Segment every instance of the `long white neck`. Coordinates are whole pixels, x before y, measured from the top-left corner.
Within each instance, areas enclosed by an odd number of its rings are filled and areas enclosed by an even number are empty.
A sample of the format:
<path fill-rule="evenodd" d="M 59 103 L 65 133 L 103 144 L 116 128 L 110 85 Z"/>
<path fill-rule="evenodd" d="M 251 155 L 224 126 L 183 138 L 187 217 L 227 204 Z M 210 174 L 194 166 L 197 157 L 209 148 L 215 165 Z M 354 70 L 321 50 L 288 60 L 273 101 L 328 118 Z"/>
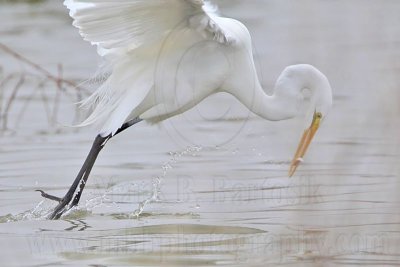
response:
<path fill-rule="evenodd" d="M 275 94 L 276 90 L 272 95 L 268 95 L 264 90 L 258 81 L 255 86 L 253 97 L 252 101 L 241 101 L 248 109 L 257 115 L 265 119 L 273 121 L 277 121 L 282 120 L 289 119 L 295 116 L 295 113 L 288 112 L 291 111 L 285 107 L 283 99 Z"/>
<path fill-rule="evenodd" d="M 256 75 L 253 76 L 254 80 L 249 90 L 238 89 L 230 92 L 251 111 L 261 117 L 268 120 L 275 121 L 289 119 L 295 117 L 299 112 L 300 105 L 303 100 L 303 89 L 310 89 L 311 97 L 310 109 L 315 109 L 320 102 L 329 101 L 331 98 L 329 83 L 324 75 L 311 65 L 292 65 L 285 69 L 279 77 L 275 85 L 273 94 L 268 96 L 263 89 Z"/>

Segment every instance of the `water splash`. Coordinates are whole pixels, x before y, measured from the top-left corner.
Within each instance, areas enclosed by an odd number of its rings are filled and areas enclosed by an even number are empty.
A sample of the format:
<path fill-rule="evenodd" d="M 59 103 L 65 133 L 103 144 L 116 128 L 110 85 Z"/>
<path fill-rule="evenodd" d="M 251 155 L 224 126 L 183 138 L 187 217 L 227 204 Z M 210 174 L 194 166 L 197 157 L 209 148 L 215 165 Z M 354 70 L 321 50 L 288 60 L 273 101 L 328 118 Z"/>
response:
<path fill-rule="evenodd" d="M 161 179 L 157 177 L 153 182 L 153 188 L 152 195 L 148 198 L 141 202 L 140 202 L 138 207 L 133 213 L 129 215 L 129 218 L 134 218 L 138 219 L 143 212 L 146 204 L 159 201 L 159 196 L 161 181 Z"/>
<path fill-rule="evenodd" d="M 21 221 L 45 220 L 48 216 L 52 210 L 52 205 L 51 207 L 50 203 L 55 203 L 48 200 L 42 200 L 33 208 L 24 212 L 15 215 L 11 214 L 3 215 L 5 216 L 0 216 L 0 223 L 7 223 Z"/>
<path fill-rule="evenodd" d="M 202 147 L 196 146 L 191 146 L 181 151 L 177 151 L 169 153 L 171 157 L 168 161 L 163 164 L 162 167 L 163 172 L 161 176 L 155 178 L 153 182 L 153 188 L 152 195 L 148 198 L 141 202 L 140 202 L 138 207 L 130 216 L 130 218 L 138 218 L 143 212 L 146 205 L 150 203 L 160 201 L 159 197 L 160 195 L 160 190 L 161 184 L 163 180 L 167 175 L 169 171 L 173 169 L 176 164 L 178 163 L 181 158 L 187 155 L 196 156 L 198 152 L 202 151 Z"/>
<path fill-rule="evenodd" d="M 134 183 L 124 183 L 112 186 L 105 190 L 103 194 L 99 195 L 93 195 L 90 197 L 82 204 L 72 208 L 63 214 L 62 219 L 78 219 L 86 217 L 93 212 L 93 210 L 102 206 L 114 206 L 118 209 L 118 204 L 109 197 L 115 193 L 119 194 L 124 193 L 138 192 L 138 185 Z M 146 205 L 160 201 L 161 184 L 170 171 L 174 169 L 181 159 L 186 156 L 196 156 L 202 149 L 202 147 L 196 146 L 190 146 L 180 151 L 170 152 L 170 159 L 161 166 L 162 173 L 153 179 L 152 184 L 152 189 L 149 196 L 143 200 L 139 202 L 138 206 L 128 217 L 137 219 L 144 212 Z M 54 208 L 54 201 L 44 199 L 31 209 L 18 214 L 8 214 L 0 217 L 0 223 L 7 223 L 21 221 L 46 220 L 53 210 Z"/>

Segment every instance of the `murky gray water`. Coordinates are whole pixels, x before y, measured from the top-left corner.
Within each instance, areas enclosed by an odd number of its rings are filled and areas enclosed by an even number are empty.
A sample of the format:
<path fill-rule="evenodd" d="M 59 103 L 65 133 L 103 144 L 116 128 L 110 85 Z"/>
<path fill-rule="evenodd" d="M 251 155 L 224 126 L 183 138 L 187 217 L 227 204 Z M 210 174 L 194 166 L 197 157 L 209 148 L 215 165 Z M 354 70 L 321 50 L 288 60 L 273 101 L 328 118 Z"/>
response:
<path fill-rule="evenodd" d="M 280 72 L 287 65 L 306 62 L 317 66 L 328 76 L 334 89 L 335 105 L 295 177 L 287 178 L 288 165 L 302 130 L 302 119 L 280 122 L 267 122 L 254 116 L 229 96 L 220 95 L 212 97 L 188 113 L 165 122 L 159 126 L 141 125 L 115 138 L 102 153 L 94 169 L 80 206 L 58 221 L 44 220 L 54 203 L 43 201 L 34 189 L 42 189 L 61 196 L 67 190 L 82 162 L 96 133 L 95 129 L 73 129 L 60 126 L 72 122 L 75 116 L 74 102 L 81 98 L 72 87 L 65 85 L 66 92 L 57 93 L 57 84 L 0 50 L 1 82 L 12 73 L 19 74 L 0 88 L 1 127 L 8 126 L 0 137 L 0 256 L 3 266 L 329 266 L 400 266 L 400 163 L 400 78 L 400 2 L 396 0 L 367 1 L 363 0 L 316 1 L 262 0 L 244 1 L 220 0 L 222 13 L 243 20 L 252 32 L 260 76 L 266 88 L 271 88 Z M 0 4 L 0 41 L 56 75 L 59 71 L 67 80 L 80 81 L 92 76 L 99 62 L 94 48 L 80 39 L 60 1 L 38 5 Z M 22 85 L 13 98 L 13 91 L 20 81 Z M 4 110 L 9 110 L 5 126 Z"/>

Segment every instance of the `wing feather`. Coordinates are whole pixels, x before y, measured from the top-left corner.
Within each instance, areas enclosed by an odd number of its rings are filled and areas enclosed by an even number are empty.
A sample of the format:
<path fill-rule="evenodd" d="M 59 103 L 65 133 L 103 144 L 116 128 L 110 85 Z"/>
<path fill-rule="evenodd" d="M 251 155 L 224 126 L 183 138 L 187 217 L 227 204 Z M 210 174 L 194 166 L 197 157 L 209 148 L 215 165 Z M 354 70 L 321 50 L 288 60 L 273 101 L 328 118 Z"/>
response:
<path fill-rule="evenodd" d="M 217 9 L 208 1 L 200 0 L 65 0 L 64 4 L 69 8 L 71 17 L 74 19 L 73 25 L 79 28 L 81 34 L 84 39 L 99 47 L 99 52 L 102 56 L 109 51 L 121 49 L 128 50 L 132 50 L 144 45 L 161 40 L 175 29 L 190 28 L 198 31 L 203 34 L 205 38 L 211 38 L 218 42 L 228 44 L 233 40 L 227 36 L 225 32 L 212 18 L 218 15 L 216 13 Z"/>
<path fill-rule="evenodd" d="M 84 39 L 98 46 L 98 53 L 107 59 L 107 66 L 111 68 L 111 73 L 107 80 L 87 99 L 81 104 L 85 107 L 92 107 L 93 111 L 86 120 L 78 126 L 83 126 L 99 122 L 104 122 L 100 133 L 106 136 L 110 133 L 114 134 L 126 119 L 133 114 L 154 86 L 154 76 L 158 58 L 155 56 L 168 36 L 182 33 L 182 36 L 192 36 L 188 30 L 193 32 L 201 38 L 218 42 L 224 44 L 229 44 L 234 41 L 216 21 L 220 21 L 216 12 L 216 8 L 207 1 L 201 0 L 65 0 L 64 4 L 69 8 L 71 16 L 74 20 L 73 25 L 79 28 L 80 33 Z M 188 41 L 183 38 L 183 44 Z"/>

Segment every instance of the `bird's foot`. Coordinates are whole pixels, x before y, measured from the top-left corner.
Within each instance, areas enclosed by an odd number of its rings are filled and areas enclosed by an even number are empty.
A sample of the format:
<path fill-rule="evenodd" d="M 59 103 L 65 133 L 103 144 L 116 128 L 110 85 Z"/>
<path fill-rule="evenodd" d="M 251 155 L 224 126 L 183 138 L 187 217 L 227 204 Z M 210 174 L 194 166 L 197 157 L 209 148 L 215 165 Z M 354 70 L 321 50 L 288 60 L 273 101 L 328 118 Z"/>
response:
<path fill-rule="evenodd" d="M 48 218 L 52 220 L 55 219 L 59 219 L 65 211 L 66 212 L 70 207 L 68 209 L 68 206 L 72 199 L 73 194 L 68 194 L 68 193 L 62 198 L 61 198 L 48 194 L 41 190 L 35 190 L 39 192 L 40 192 L 42 197 L 59 202 L 59 204 L 55 207 L 53 211 L 49 216 Z"/>

